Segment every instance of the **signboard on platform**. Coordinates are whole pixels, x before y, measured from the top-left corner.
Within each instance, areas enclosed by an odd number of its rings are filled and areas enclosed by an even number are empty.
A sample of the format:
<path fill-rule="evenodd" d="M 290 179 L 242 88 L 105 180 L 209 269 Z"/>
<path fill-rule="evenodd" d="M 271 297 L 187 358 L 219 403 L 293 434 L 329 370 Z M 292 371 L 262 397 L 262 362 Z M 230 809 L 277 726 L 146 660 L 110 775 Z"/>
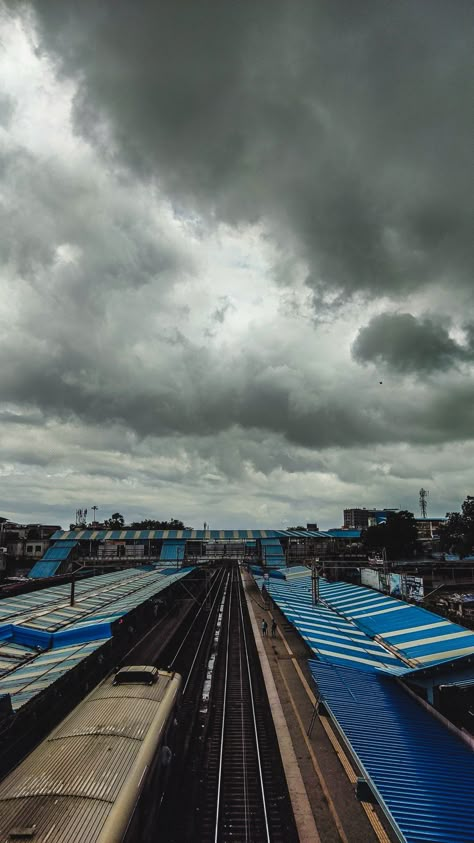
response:
<path fill-rule="evenodd" d="M 404 595 L 407 599 L 411 599 L 420 602 L 423 600 L 424 594 L 424 588 L 423 579 L 420 577 L 405 575 L 403 578 L 403 591 Z"/>
<path fill-rule="evenodd" d="M 390 573 L 390 592 L 391 596 L 396 597 L 401 597 L 402 593 L 401 588 L 401 575 L 394 573 Z"/>
<path fill-rule="evenodd" d="M 380 590 L 379 577 L 379 573 L 377 570 L 370 568 L 361 568 L 361 584 L 365 586 L 370 587 L 377 590 Z"/>

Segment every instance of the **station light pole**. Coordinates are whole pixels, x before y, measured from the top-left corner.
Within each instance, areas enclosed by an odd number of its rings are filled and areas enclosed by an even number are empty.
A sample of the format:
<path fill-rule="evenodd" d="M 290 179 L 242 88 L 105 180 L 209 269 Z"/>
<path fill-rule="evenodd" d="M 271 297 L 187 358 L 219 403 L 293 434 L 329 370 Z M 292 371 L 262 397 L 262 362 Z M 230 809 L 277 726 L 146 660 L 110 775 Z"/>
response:
<path fill-rule="evenodd" d="M 320 568 L 318 559 L 312 561 L 311 566 L 312 597 L 312 604 L 316 606 L 319 602 L 320 595 L 319 582 Z"/>

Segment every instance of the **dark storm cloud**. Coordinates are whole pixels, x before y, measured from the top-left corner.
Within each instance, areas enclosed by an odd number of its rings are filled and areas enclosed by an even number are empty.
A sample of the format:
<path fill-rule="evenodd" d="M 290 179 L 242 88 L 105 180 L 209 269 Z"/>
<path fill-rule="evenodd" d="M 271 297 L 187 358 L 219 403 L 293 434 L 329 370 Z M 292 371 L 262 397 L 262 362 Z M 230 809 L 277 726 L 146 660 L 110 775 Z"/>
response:
<path fill-rule="evenodd" d="M 114 0 L 85 4 L 65 0 L 34 3 L 40 27 L 40 47 L 56 57 L 62 70 L 79 83 L 75 106 L 76 129 L 107 150 L 106 120 L 119 155 L 142 176 L 154 175 L 176 201 L 195 206 L 204 214 L 231 222 L 263 220 L 285 253 L 308 265 L 307 282 L 315 291 L 315 307 L 321 306 L 327 289 L 350 295 L 357 292 L 396 295 L 448 277 L 451 286 L 470 284 L 473 253 L 471 193 L 467 176 L 471 161 L 473 81 L 471 37 L 474 7 L 471 2 L 446 3 L 442 0 L 415 3 L 351 2 L 324 3 L 311 0 L 223 3 L 219 0 L 176 2 Z"/>
<path fill-rule="evenodd" d="M 3 366 L 0 382 L 4 400 L 41 408 L 45 413 L 67 419 L 74 415 L 90 423 L 101 424 L 112 422 L 122 423 L 142 436 L 175 434 L 204 436 L 214 434 L 237 425 L 248 430 L 259 428 L 284 435 L 289 441 L 308 446 L 328 447 L 333 445 L 366 444 L 373 440 L 385 441 L 392 435 L 372 414 L 370 408 L 354 411 L 343 398 L 333 395 L 313 400 L 307 408 L 299 406 L 298 395 L 305 387 L 296 374 L 293 385 L 278 382 L 259 360 L 249 358 L 240 369 L 222 370 L 218 359 L 195 346 L 179 347 L 168 357 L 163 347 L 160 361 L 136 373 L 132 365 L 124 360 L 113 361 L 114 348 L 107 349 L 111 359 L 101 361 L 100 370 L 94 364 L 95 347 L 80 352 L 63 344 L 59 355 L 56 345 L 48 348 L 25 338 L 22 349 L 13 350 L 0 343 Z"/>
<path fill-rule="evenodd" d="M 460 363 L 474 360 L 474 347 L 461 345 L 451 338 L 447 329 L 438 321 L 427 318 L 418 318 L 408 313 L 385 313 L 374 317 L 368 324 L 360 330 L 352 348 L 352 353 L 355 360 L 362 363 L 372 362 L 382 364 L 395 371 L 419 373 L 437 372 L 449 369 Z"/>
<path fill-rule="evenodd" d="M 293 524 L 319 495 L 322 512 L 350 499 L 395 505 L 404 499 L 389 479 L 396 473 L 414 480 L 414 493 L 441 469 L 443 494 L 457 502 L 459 477 L 468 476 L 473 425 L 474 391 L 466 364 L 474 338 L 469 325 L 461 342 L 459 312 L 467 304 L 472 276 L 471 199 L 468 180 L 471 140 L 470 3 L 420 2 L 414 3 L 356 2 L 160 2 L 37 0 L 37 29 L 25 29 L 38 49 L 35 57 L 14 36 L 7 63 L 15 98 L 5 100 L 4 129 L 0 128 L 0 283 L 0 399 L 9 403 L 0 419 L 0 441 L 12 499 L 36 502 L 46 495 L 61 502 L 65 520 L 78 504 L 78 488 L 88 502 L 130 513 L 131 496 L 137 513 L 156 515 L 156 487 L 178 516 L 199 512 L 199 518 L 268 523 L 287 516 Z M 398 371 L 430 372 L 424 379 L 394 377 L 388 389 L 370 367 L 358 367 L 350 357 L 349 336 L 376 311 L 396 307 L 385 298 L 405 295 L 403 308 L 417 314 L 429 302 L 431 319 L 403 314 L 371 320 L 356 341 L 354 354 Z M 331 321 L 315 327 L 308 301 L 318 310 L 331 309 Z M 71 135 L 68 106 L 74 91 Z M 372 310 L 361 319 L 368 298 Z"/>

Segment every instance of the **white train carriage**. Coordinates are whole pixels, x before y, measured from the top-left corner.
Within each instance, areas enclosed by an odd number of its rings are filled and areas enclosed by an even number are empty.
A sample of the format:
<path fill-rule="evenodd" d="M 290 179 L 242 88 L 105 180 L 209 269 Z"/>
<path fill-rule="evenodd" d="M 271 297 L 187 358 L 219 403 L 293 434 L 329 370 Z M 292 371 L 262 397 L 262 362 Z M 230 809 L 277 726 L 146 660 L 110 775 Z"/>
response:
<path fill-rule="evenodd" d="M 129 666 L 108 677 L 74 709 L 68 717 L 25 759 L 0 783 L 0 843 L 23 840 L 32 843 L 128 843 L 151 840 L 166 773 L 172 754 L 172 733 L 176 725 L 175 717 L 182 681 L 180 675 L 145 666 Z"/>

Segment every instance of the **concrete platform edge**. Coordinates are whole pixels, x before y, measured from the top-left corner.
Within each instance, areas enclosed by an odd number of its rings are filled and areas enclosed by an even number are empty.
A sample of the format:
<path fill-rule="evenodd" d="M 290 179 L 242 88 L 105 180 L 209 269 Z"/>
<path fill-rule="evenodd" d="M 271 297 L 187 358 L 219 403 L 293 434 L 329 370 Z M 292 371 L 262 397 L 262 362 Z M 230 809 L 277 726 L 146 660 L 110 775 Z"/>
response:
<path fill-rule="evenodd" d="M 251 622 L 271 709 L 293 810 L 299 837 L 300 843 L 321 843 L 321 839 L 317 829 L 311 807 L 295 753 L 286 721 L 265 650 L 261 639 L 259 627 L 256 619 L 252 600 L 247 592 L 247 579 L 244 574 L 243 578 L 245 594 Z"/>

